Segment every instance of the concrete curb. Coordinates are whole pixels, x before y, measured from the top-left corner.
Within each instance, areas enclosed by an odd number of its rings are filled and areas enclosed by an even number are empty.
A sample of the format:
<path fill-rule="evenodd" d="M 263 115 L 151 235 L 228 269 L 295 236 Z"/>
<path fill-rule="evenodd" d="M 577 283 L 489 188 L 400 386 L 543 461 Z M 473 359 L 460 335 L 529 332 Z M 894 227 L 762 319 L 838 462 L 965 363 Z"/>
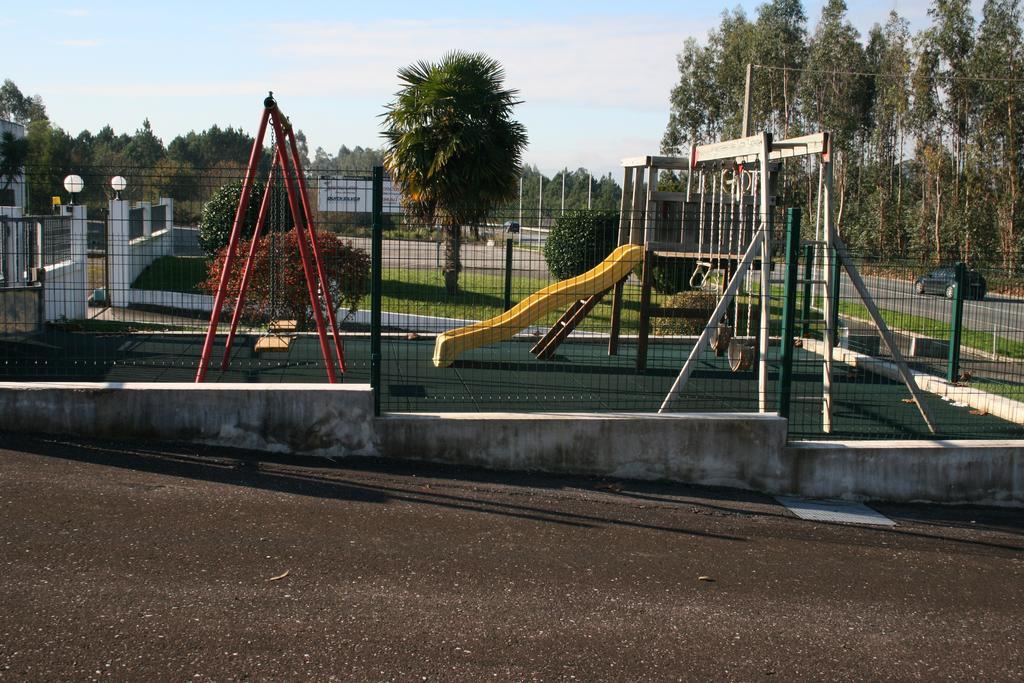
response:
<path fill-rule="evenodd" d="M 899 502 L 930 502 L 1018 506 L 1024 506 L 1024 440 L 996 440 L 984 441 L 962 440 L 934 441 L 847 441 L 807 442 L 791 445 L 785 449 L 786 468 L 794 475 L 793 492 L 806 497 Z"/>
<path fill-rule="evenodd" d="M 958 402 L 1016 424 L 1024 424 L 1024 403 L 975 388 L 957 385 L 939 377 L 911 368 L 910 371 L 921 390 Z M 834 358 L 849 365 L 863 369 L 895 381 L 902 381 L 895 363 L 863 354 L 848 349 L 834 348 Z M 804 349 L 822 356 L 826 352 L 822 341 L 805 339 L 802 344 Z"/>

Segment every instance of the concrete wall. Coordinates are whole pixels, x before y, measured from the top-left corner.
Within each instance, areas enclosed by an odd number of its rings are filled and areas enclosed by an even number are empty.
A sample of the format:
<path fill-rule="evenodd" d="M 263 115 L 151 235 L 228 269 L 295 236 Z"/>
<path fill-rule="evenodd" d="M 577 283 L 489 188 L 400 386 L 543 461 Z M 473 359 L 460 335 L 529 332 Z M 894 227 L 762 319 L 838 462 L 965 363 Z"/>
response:
<path fill-rule="evenodd" d="M 368 385 L 230 384 L 154 383 L 0 383 L 0 431 L 37 432 L 107 438 L 187 440 L 263 450 L 342 456 L 356 454 L 372 455 L 376 452 L 371 393 Z"/>
<path fill-rule="evenodd" d="M 918 501 L 984 504 L 1024 504 L 1024 441 L 988 441 L 950 440 L 946 441 L 882 441 L 806 442 L 787 448 L 784 455 L 785 468 L 792 473 L 791 491 L 807 497 L 913 502 Z"/>
<path fill-rule="evenodd" d="M 172 226 L 173 236 L 173 255 L 178 256 L 203 256 L 204 252 L 199 241 L 199 231 L 197 227 L 179 226 Z"/>
<path fill-rule="evenodd" d="M 212 311 L 214 298 L 212 295 L 194 294 L 178 292 L 153 290 L 129 289 L 121 298 L 119 305 L 140 305 L 166 307 L 182 310 L 198 311 L 208 313 Z"/>
<path fill-rule="evenodd" d="M 0 221 L 0 282 L 7 287 L 24 284 L 24 276 L 27 269 L 29 246 L 22 244 L 24 237 L 16 222 L 10 221 L 6 222 Z M 21 207 L 12 207 L 0 206 L 0 217 L 20 218 L 24 215 Z"/>
<path fill-rule="evenodd" d="M 0 338 L 9 335 L 31 334 L 41 331 L 43 322 L 43 302 L 42 287 L 38 285 L 6 288 L 0 288 Z"/>
<path fill-rule="evenodd" d="M 37 221 L 39 217 L 23 217 L 21 209 L 6 207 L 0 208 L 0 215 L 16 218 L 25 218 L 24 223 L 8 223 L 0 233 L 0 252 L 3 256 L 0 266 L 6 286 L 24 286 L 29 284 L 28 278 L 33 277 L 29 263 L 45 263 L 41 277 L 42 283 L 45 321 L 81 319 L 87 316 L 87 213 L 85 205 L 63 206 L 63 212 L 71 218 L 58 220 L 70 220 L 70 253 L 60 255 L 64 260 L 56 261 L 57 256 L 43 253 L 43 238 Z M 19 300 L 15 305 L 22 306 Z"/>
<path fill-rule="evenodd" d="M 110 286 L 109 298 L 113 306 L 126 307 L 132 303 L 130 290 L 131 285 L 141 272 L 159 257 L 173 254 L 174 236 L 172 227 L 153 232 L 150 217 L 150 203 L 142 203 L 146 218 L 143 225 L 143 236 L 133 240 L 129 239 L 129 202 L 122 200 L 112 200 L 109 204 L 107 259 L 108 278 Z"/>
<path fill-rule="evenodd" d="M 749 489 L 766 493 L 840 499 L 1024 505 L 1024 441 L 821 442 L 786 445 L 786 421 L 774 415 L 728 414 L 513 414 L 509 413 L 397 414 L 372 418 L 372 393 L 368 385 L 133 383 L 0 383 L 0 430 L 126 439 L 170 439 L 320 456 L 372 455 L 488 468 L 671 481 Z"/>
<path fill-rule="evenodd" d="M 499 469 L 599 475 L 644 479 L 659 479 L 768 490 L 786 478 L 779 465 L 786 438 L 786 421 L 774 415 L 731 414 L 582 414 L 438 413 L 390 415 L 381 419 L 379 429 L 380 453 L 387 457 L 398 457 Z"/>
<path fill-rule="evenodd" d="M 85 205 L 74 205 L 69 208 L 71 215 L 71 258 L 45 267 L 44 291 L 45 317 L 46 321 L 77 320 L 87 317 L 87 301 L 89 292 L 87 290 L 87 214 Z"/>

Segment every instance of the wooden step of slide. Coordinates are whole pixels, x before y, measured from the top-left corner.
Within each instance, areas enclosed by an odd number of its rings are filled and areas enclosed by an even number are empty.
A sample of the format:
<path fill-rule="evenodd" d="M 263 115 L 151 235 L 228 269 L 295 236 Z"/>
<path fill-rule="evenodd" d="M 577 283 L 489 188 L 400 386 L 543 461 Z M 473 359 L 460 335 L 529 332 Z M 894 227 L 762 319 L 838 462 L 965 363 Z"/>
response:
<path fill-rule="evenodd" d="M 570 307 L 530 351 L 539 359 L 549 359 L 554 353 L 557 348 L 590 312 L 610 289 L 610 288 L 584 299 L 576 300 Z"/>

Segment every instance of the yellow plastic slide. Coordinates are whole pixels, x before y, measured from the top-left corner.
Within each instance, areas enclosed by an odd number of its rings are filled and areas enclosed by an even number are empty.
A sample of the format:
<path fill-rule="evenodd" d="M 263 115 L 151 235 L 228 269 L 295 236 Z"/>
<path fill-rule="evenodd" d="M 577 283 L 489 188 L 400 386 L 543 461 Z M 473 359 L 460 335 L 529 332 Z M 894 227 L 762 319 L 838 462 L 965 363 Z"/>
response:
<path fill-rule="evenodd" d="M 548 286 L 533 294 L 509 310 L 488 320 L 446 332 L 436 338 L 433 362 L 436 367 L 448 367 L 465 351 L 512 338 L 516 333 L 545 316 L 553 310 L 566 308 L 573 302 L 599 293 L 613 286 L 642 261 L 644 248 L 639 245 L 624 245 L 619 247 L 596 267 L 578 276 Z"/>

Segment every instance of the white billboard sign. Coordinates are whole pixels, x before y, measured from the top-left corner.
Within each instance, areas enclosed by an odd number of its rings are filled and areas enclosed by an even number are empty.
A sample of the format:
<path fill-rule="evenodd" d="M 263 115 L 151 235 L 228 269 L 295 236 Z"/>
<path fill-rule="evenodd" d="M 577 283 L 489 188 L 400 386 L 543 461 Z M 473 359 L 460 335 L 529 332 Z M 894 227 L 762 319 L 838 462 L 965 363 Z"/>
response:
<path fill-rule="evenodd" d="M 318 211 L 325 212 L 368 213 L 372 212 L 372 180 L 365 178 L 348 178 L 341 176 L 319 175 L 318 180 Z M 383 184 L 383 212 L 393 214 L 401 213 L 401 196 L 399 190 L 390 180 L 385 178 Z"/>

